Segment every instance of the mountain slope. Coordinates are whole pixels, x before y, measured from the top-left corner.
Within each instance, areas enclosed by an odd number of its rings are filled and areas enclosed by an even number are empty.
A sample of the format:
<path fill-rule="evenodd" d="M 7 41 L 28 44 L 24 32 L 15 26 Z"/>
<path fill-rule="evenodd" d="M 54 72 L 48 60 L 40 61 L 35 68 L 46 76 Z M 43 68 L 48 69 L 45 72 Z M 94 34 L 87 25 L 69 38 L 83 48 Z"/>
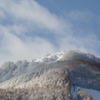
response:
<path fill-rule="evenodd" d="M 79 51 L 71 51 L 67 52 L 62 52 L 54 54 L 50 54 L 40 59 L 36 59 L 31 62 L 23 61 L 19 61 L 16 63 L 11 62 L 7 62 L 3 65 L 0 68 L 0 88 L 3 89 L 4 92 L 6 88 L 8 90 L 13 88 L 13 91 L 19 91 L 19 94 L 22 90 L 19 89 L 24 89 L 25 91 L 30 90 L 30 95 L 33 90 L 34 90 L 35 94 L 36 92 L 38 96 L 36 96 L 33 92 L 34 96 L 32 95 L 31 99 L 26 99 L 26 100 L 39 100 L 39 97 L 43 100 L 71 100 L 72 98 L 71 87 L 74 83 L 76 86 L 76 87 L 80 87 L 89 89 L 93 89 L 97 91 L 100 91 L 100 59 L 90 54 L 83 53 Z M 95 100 L 92 96 L 81 90 L 77 92 L 78 97 L 77 95 L 78 100 L 83 100 L 84 98 L 88 98 L 85 100 Z M 25 100 L 25 99 L 23 96 L 24 99 L 20 99 L 22 100 Z M 41 94 L 41 98 L 39 95 Z"/>

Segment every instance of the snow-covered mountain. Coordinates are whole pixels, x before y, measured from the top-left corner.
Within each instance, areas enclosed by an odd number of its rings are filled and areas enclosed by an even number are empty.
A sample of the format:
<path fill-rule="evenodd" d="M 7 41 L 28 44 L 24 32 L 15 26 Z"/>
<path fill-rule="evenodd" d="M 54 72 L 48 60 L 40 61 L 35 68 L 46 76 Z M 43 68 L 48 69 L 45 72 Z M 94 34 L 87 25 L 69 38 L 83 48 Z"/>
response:
<path fill-rule="evenodd" d="M 17 93 L 15 92 L 16 90 L 18 94 L 17 95 L 21 97 L 22 98 L 17 100 L 72 100 L 73 96 L 73 91 L 77 98 L 77 100 L 100 100 L 97 98 L 95 96 L 95 99 L 89 94 L 82 90 L 84 88 L 93 90 L 98 94 L 100 94 L 100 58 L 98 58 L 93 55 L 85 53 L 78 51 L 74 51 L 64 52 L 66 51 L 58 53 L 52 54 L 46 55 L 46 56 L 39 59 L 35 59 L 31 62 L 25 61 L 19 61 L 15 63 L 13 62 L 7 62 L 0 66 L 0 87 L 4 93 L 5 91 L 5 89 L 10 96 L 9 91 L 12 92 L 13 96 L 14 95 Z M 76 87 L 80 87 L 82 89 L 75 91 L 70 88 L 74 86 L 74 90 Z M 24 97 L 21 93 L 22 90 L 23 92 L 31 91 L 27 93 L 27 97 L 24 95 Z M 6 97 L 1 93 L 3 92 L 0 92 L 0 97 Z M 0 100 L 8 100 L 6 99 L 2 99 L 0 98 Z M 9 95 L 10 100 L 14 100 L 10 97 Z M 98 95 L 99 99 L 100 98 L 100 96 Z M 20 96 L 19 94 L 20 94 L 22 95 Z M 34 89 L 34 93 L 33 91 Z M 31 93 L 31 97 L 30 95 Z"/>

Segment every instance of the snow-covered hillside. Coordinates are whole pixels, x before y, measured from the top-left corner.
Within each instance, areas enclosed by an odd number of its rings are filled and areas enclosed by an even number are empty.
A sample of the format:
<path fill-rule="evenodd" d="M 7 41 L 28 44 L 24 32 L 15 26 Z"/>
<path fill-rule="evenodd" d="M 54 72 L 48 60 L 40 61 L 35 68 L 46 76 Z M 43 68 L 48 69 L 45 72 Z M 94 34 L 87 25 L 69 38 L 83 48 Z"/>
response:
<path fill-rule="evenodd" d="M 78 51 L 73 51 L 65 52 L 66 51 L 58 53 L 52 54 L 50 54 L 46 55 L 46 56 L 39 59 L 35 59 L 30 62 L 26 61 L 19 61 L 15 63 L 13 62 L 7 62 L 0 66 L 0 88 L 4 89 L 11 88 L 26 88 L 24 89 L 31 88 L 38 88 L 41 90 L 40 88 L 45 88 L 43 89 L 49 88 L 47 89 L 51 88 L 52 91 L 54 91 L 52 87 L 59 88 L 57 87 L 61 87 L 59 89 L 62 89 L 61 91 L 63 91 L 64 90 L 62 88 L 67 87 L 67 93 L 65 97 L 70 100 L 71 100 L 70 86 L 73 84 L 75 84 L 75 85 L 83 88 L 92 89 L 99 91 L 100 91 L 100 59 L 96 57 L 93 55 L 85 53 Z M 57 99 L 55 100 L 59 100 L 61 99 Z M 45 90 L 44 94 L 46 92 Z M 57 91 L 53 92 L 56 93 L 56 92 Z M 42 99 L 45 100 L 47 99 Z M 35 98 L 34 100 L 36 100 Z M 51 100 L 53 100 L 52 98 Z M 61 100 L 63 100 L 62 98 Z M 88 100 L 87 98 L 86 100 Z"/>

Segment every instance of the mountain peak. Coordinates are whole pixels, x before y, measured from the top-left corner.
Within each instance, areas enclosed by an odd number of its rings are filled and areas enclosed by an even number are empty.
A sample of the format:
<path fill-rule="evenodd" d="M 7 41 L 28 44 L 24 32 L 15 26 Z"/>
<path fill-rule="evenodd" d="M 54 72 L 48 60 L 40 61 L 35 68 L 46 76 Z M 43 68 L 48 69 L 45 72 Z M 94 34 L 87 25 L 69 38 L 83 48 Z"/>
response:
<path fill-rule="evenodd" d="M 58 61 L 67 60 L 75 59 L 79 59 L 91 61 L 96 61 L 94 62 L 100 63 L 100 58 L 98 58 L 91 54 L 82 52 L 78 50 L 73 50 L 69 51 L 64 51 L 53 54 L 49 54 L 39 59 L 34 60 L 35 62 L 39 62 L 50 63 Z"/>
<path fill-rule="evenodd" d="M 92 89 L 96 91 L 100 91 L 100 59 L 91 54 L 84 53 L 80 51 L 70 51 L 68 52 L 64 51 L 59 53 L 51 54 L 47 55 L 39 59 L 36 59 L 31 62 L 25 61 L 19 61 L 16 63 L 10 62 L 3 64 L 0 68 L 0 88 L 5 89 L 11 88 L 15 89 L 22 88 L 26 89 L 35 88 L 35 89 L 37 88 L 40 90 L 36 93 L 42 92 L 40 93 L 44 93 L 42 90 L 45 90 L 45 93 L 47 92 L 47 89 L 49 89 L 48 93 L 52 90 L 56 96 L 56 98 L 60 97 L 55 94 L 58 92 L 54 91 L 54 89 L 61 92 L 61 94 L 64 93 L 67 95 L 63 98 L 68 98 L 64 100 L 67 100 L 69 97 L 69 100 L 71 100 L 72 95 L 70 87 L 71 89 L 72 84 L 75 84 L 76 87 L 79 87 L 88 89 Z M 77 92 L 81 95 L 82 91 L 81 92 Z M 85 96 L 87 94 L 83 92 Z M 59 100 L 63 100 L 63 99 L 56 99 Z M 50 99 L 47 96 L 48 100 Z M 37 100 L 39 99 L 35 99 L 33 100 Z M 81 98 L 80 95 L 79 98 Z M 85 98 L 81 99 L 83 100 Z M 67 88 L 67 92 L 66 90 Z M 43 100 L 45 100 L 44 98 Z M 53 100 L 52 98 L 51 100 Z M 86 100 L 88 100 L 87 98 Z"/>

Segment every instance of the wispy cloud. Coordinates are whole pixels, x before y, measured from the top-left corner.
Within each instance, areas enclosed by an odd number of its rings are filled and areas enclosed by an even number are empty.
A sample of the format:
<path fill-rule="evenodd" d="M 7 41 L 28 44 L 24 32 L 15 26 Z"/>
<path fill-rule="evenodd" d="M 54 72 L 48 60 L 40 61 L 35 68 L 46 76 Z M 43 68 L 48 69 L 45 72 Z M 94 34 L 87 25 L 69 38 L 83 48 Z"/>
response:
<path fill-rule="evenodd" d="M 57 14 L 52 13 L 46 8 L 39 4 L 34 0 L 21 0 L 15 1 L 17 0 L 11 0 L 9 3 L 9 0 L 0 0 L 0 55 L 1 55 L 0 59 L 0 63 L 2 63 L 5 61 L 12 60 L 10 61 L 15 61 L 19 59 L 26 59 L 30 60 L 44 55 L 48 53 L 52 53 L 63 50 L 79 49 L 80 50 L 96 54 L 100 54 L 98 52 L 100 49 L 100 41 L 97 37 L 97 36 L 94 32 L 94 30 L 89 27 L 93 25 L 92 21 L 95 15 L 88 11 L 71 11 L 66 17 L 60 16 L 55 15 Z M 57 45 L 54 45 L 56 44 L 51 41 L 55 41 Z M 51 40 L 53 36 L 55 40 Z M 48 34 L 48 37 L 44 36 Z"/>
<path fill-rule="evenodd" d="M 17 21 L 17 23 L 21 21 L 22 22 L 24 23 L 22 24 L 27 23 L 33 23 L 33 25 L 35 25 L 40 28 L 44 28 L 54 32 L 54 30 L 56 34 L 57 33 L 63 32 L 64 29 L 68 27 L 65 27 L 65 25 L 69 27 L 69 25 L 65 24 L 63 20 L 58 16 L 54 15 L 56 14 L 51 14 L 48 9 L 45 8 L 37 3 L 36 1 L 32 0 L 21 0 L 19 1 L 11 0 L 11 2 L 7 1 L 9 0 L 3 0 L 5 1 L 1 1 L 0 5 L 2 9 L 7 13 L 4 14 L 6 14 L 5 16 L 9 15 L 11 19 L 12 17 L 13 21 Z M 59 32 L 58 30 L 59 28 Z"/>
<path fill-rule="evenodd" d="M 46 40 L 42 38 L 36 37 L 33 38 L 29 37 L 25 37 L 24 40 L 23 40 L 19 38 L 14 34 L 12 33 L 7 29 L 4 28 L 6 27 L 2 27 L 1 32 L 2 33 L 4 34 L 0 34 L 1 37 L 2 35 L 1 39 L 2 37 L 2 40 L 0 40 L 1 44 L 0 47 L 0 53 L 2 56 L 0 57 L 0 61 L 4 61 L 3 62 L 6 60 L 17 61 L 15 60 L 22 59 L 26 59 L 30 60 L 34 58 L 36 58 L 45 54 L 47 54 L 51 52 L 54 52 L 55 50 L 54 46 Z"/>

